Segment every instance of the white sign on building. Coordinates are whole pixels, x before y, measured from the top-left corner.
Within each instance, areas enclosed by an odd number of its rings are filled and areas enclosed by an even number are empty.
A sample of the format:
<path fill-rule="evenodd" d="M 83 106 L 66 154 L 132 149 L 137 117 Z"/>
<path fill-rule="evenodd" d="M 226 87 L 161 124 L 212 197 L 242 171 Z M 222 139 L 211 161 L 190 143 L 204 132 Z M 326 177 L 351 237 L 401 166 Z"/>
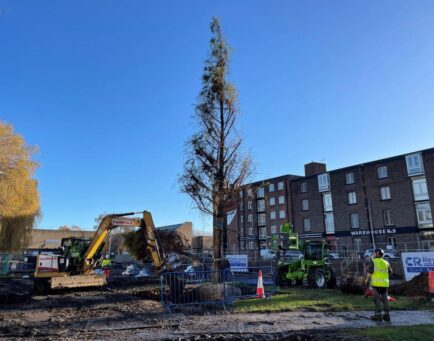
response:
<path fill-rule="evenodd" d="M 403 252 L 401 256 L 402 256 L 403 268 L 404 266 L 405 279 L 408 281 L 423 272 L 427 272 L 434 271 L 434 252 L 426 251 L 428 252 Z"/>
<path fill-rule="evenodd" d="M 236 272 L 248 272 L 248 259 L 247 255 L 227 255 L 226 257 L 230 263 L 230 267 L 231 271 Z"/>

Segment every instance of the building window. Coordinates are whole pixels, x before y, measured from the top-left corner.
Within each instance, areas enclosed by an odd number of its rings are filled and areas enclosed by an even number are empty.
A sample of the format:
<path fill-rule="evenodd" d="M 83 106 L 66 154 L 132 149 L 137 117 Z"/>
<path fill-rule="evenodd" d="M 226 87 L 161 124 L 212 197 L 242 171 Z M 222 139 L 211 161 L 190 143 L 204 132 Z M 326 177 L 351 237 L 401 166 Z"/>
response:
<path fill-rule="evenodd" d="M 420 204 L 416 204 L 416 210 L 419 228 L 428 228 L 433 227 L 433 224 L 431 210 L 429 203 L 422 203 Z"/>
<path fill-rule="evenodd" d="M 276 219 L 276 212 L 275 211 L 271 211 L 270 214 L 270 219 L 272 220 Z"/>
<path fill-rule="evenodd" d="M 318 175 L 318 187 L 320 192 L 327 191 L 328 191 L 330 186 L 329 175 L 328 173 L 326 173 Z"/>
<path fill-rule="evenodd" d="M 239 192 L 239 196 L 242 200 L 243 196 L 243 192 L 241 189 Z"/>
<path fill-rule="evenodd" d="M 266 217 L 265 218 L 265 213 L 261 213 L 257 215 L 258 219 L 258 225 L 262 225 L 261 226 L 265 225 L 265 221 Z"/>
<path fill-rule="evenodd" d="M 387 244 L 389 247 L 390 245 L 392 249 L 396 249 L 397 247 L 397 242 L 396 237 L 387 237 Z"/>
<path fill-rule="evenodd" d="M 240 248 L 241 250 L 245 250 L 245 246 L 244 242 L 241 242 L 240 244 Z"/>
<path fill-rule="evenodd" d="M 270 183 L 269 186 L 269 192 L 274 192 L 275 188 L 275 185 L 272 183 Z"/>
<path fill-rule="evenodd" d="M 422 157 L 420 153 L 414 153 L 416 154 L 407 155 L 406 157 L 407 171 L 409 176 L 421 174 L 425 173 L 424 172 Z"/>
<path fill-rule="evenodd" d="M 426 180 L 425 178 L 421 179 L 416 179 L 412 180 L 413 187 L 414 199 L 416 201 L 424 200 L 428 200 L 429 199 L 427 187 Z"/>
<path fill-rule="evenodd" d="M 282 182 L 278 182 L 278 190 L 283 190 L 284 188 L 284 183 Z"/>
<path fill-rule="evenodd" d="M 240 236 L 244 236 L 244 229 L 242 228 L 238 231 L 240 231 Z"/>
<path fill-rule="evenodd" d="M 259 230 L 259 236 L 263 238 L 264 236 L 265 238 L 267 234 L 266 233 L 266 229 L 265 227 L 261 227 Z"/>
<path fill-rule="evenodd" d="M 309 232 L 311 231 L 311 227 L 310 220 L 309 218 L 305 218 L 303 221 L 303 228 L 304 232 Z"/>
<path fill-rule="evenodd" d="M 251 210 L 252 208 L 252 201 L 248 201 L 248 209 Z"/>
<path fill-rule="evenodd" d="M 285 201 L 284 196 L 279 196 L 278 201 L 279 204 L 284 204 Z"/>
<path fill-rule="evenodd" d="M 249 227 L 248 232 L 248 233 L 251 237 L 253 234 L 253 227 Z"/>
<path fill-rule="evenodd" d="M 249 188 L 247 190 L 247 195 L 250 197 L 254 196 L 253 195 L 252 190 L 253 189 Z"/>
<path fill-rule="evenodd" d="M 249 249 L 252 250 L 254 249 L 254 242 L 249 242 Z"/>
<path fill-rule="evenodd" d="M 261 187 L 257 188 L 257 198 L 263 198 L 264 196 L 264 187 Z"/>
<path fill-rule="evenodd" d="M 243 203 L 240 203 L 240 211 L 243 211 L 244 207 Z"/>
<path fill-rule="evenodd" d="M 233 210 L 227 213 L 226 216 L 227 219 L 226 220 L 227 225 L 230 225 L 232 222 L 236 214 L 236 210 L 237 209 Z"/>
<path fill-rule="evenodd" d="M 353 213 L 350 215 L 351 227 L 351 228 L 358 229 L 356 228 L 360 228 L 359 219 L 358 213 Z"/>
<path fill-rule="evenodd" d="M 309 203 L 308 199 L 304 199 L 301 201 L 302 211 L 306 211 L 309 210 Z"/>
<path fill-rule="evenodd" d="M 240 217 L 240 223 L 243 224 L 244 222 L 244 217 L 242 214 Z"/>
<path fill-rule="evenodd" d="M 306 193 L 308 190 L 308 185 L 305 181 L 304 183 L 301 183 L 301 191 L 302 193 Z"/>
<path fill-rule="evenodd" d="M 332 197 L 330 193 L 328 193 L 323 195 L 323 200 L 324 212 L 329 212 L 333 210 L 332 199 Z"/>
<path fill-rule="evenodd" d="M 252 216 L 252 214 L 249 214 L 248 217 L 247 221 L 250 223 L 254 222 L 253 221 Z"/>
<path fill-rule="evenodd" d="M 356 192 L 349 192 L 348 195 L 348 203 L 351 204 L 357 204 L 357 199 Z"/>
<path fill-rule="evenodd" d="M 326 213 L 325 212 L 324 217 L 326 232 L 328 234 L 332 234 L 335 232 L 334 221 L 333 213 Z"/>
<path fill-rule="evenodd" d="M 354 250 L 357 252 L 360 252 L 361 250 L 361 238 L 354 238 L 353 241 L 354 246 Z"/>
<path fill-rule="evenodd" d="M 275 204 L 275 198 L 273 197 L 272 196 L 269 200 L 269 202 L 270 206 L 276 205 Z"/>
<path fill-rule="evenodd" d="M 393 216 L 392 215 L 392 211 L 390 210 L 384 210 L 383 212 L 383 216 L 384 226 L 394 226 Z"/>
<path fill-rule="evenodd" d="M 388 176 L 387 166 L 381 166 L 377 168 L 377 173 L 378 179 L 387 178 Z"/>
<path fill-rule="evenodd" d="M 265 211 L 265 200 L 263 199 L 261 199 L 257 201 L 257 210 L 258 212 L 262 212 Z"/>
<path fill-rule="evenodd" d="M 349 184 L 354 184 L 355 180 L 354 182 L 354 173 L 347 173 L 346 176 L 346 182 L 347 186 Z"/>
<path fill-rule="evenodd" d="M 285 219 L 286 216 L 285 211 L 286 210 L 280 210 L 279 213 L 279 218 L 281 219 Z"/>
<path fill-rule="evenodd" d="M 271 228 L 271 232 L 272 234 L 276 234 L 277 233 L 277 229 L 276 225 L 272 225 Z"/>
<path fill-rule="evenodd" d="M 390 189 L 387 185 L 386 187 L 381 187 L 380 190 L 380 196 L 381 200 L 390 200 L 391 198 Z"/>

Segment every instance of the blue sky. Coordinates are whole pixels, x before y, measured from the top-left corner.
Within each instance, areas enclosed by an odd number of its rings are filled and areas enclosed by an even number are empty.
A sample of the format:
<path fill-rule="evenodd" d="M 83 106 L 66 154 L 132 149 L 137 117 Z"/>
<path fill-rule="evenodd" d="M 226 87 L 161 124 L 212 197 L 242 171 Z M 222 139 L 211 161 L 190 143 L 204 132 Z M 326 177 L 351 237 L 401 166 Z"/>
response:
<path fill-rule="evenodd" d="M 256 168 L 255 180 L 285 174 L 303 174 L 303 165 L 313 160 L 326 162 L 328 170 L 434 146 L 434 1 L 253 1 L 34 1 L 0 0 L 0 119 L 13 124 L 17 132 L 23 135 L 28 143 L 38 145 L 40 150 L 36 157 L 41 165 L 36 175 L 39 182 L 43 216 L 39 227 L 54 228 L 64 224 L 92 228 L 94 218 L 104 212 L 151 210 L 158 226 L 191 220 L 197 231 L 210 231 L 210 221 L 199 216 L 188 197 L 179 192 L 176 176 L 182 172 L 184 143 L 194 130 L 191 118 L 210 38 L 209 25 L 212 16 L 219 17 L 226 37 L 232 49 L 230 78 L 238 89 L 241 114 L 238 126 L 245 139 L 244 147 L 252 153 Z"/>

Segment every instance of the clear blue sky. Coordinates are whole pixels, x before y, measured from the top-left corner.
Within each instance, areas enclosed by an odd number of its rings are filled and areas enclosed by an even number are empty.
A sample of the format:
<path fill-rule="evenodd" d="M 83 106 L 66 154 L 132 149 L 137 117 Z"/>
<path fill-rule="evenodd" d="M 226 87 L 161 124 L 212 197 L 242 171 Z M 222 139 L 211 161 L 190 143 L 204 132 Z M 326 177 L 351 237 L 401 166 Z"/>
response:
<path fill-rule="evenodd" d="M 24 136 L 28 143 L 38 145 L 41 150 L 36 157 L 41 165 L 36 175 L 39 182 L 43 216 L 39 226 L 53 228 L 65 224 L 91 228 L 97 214 L 147 209 L 152 212 L 157 226 L 192 220 L 197 230 L 209 229 L 209 221 L 201 219 L 186 196 L 178 191 L 177 176 L 182 170 L 184 141 L 194 132 L 190 118 L 200 86 L 200 78 L 208 47 L 211 16 L 219 16 L 226 38 L 233 49 L 230 78 L 238 89 L 242 115 L 239 122 L 246 148 L 252 152 L 256 167 L 255 180 L 289 173 L 302 174 L 305 162 L 324 160 L 331 169 L 434 146 L 434 1 L 202 1 L 96 1 L 34 1 L 0 0 L 0 119 L 13 124 L 16 131 Z"/>

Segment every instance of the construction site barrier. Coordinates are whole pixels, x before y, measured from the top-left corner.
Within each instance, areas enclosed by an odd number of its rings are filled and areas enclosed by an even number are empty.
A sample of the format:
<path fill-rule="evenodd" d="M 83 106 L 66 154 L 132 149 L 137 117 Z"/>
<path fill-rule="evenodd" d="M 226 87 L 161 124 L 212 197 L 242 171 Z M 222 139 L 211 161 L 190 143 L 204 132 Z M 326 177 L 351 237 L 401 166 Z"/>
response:
<path fill-rule="evenodd" d="M 215 270 L 205 271 L 196 270 L 187 272 L 183 271 L 179 272 L 171 272 L 165 273 L 160 276 L 160 301 L 171 313 L 175 307 L 210 305 L 221 305 L 224 309 L 227 305 L 232 303 L 232 299 L 228 292 L 233 292 L 234 279 L 233 274 L 230 270 L 214 271 Z"/>
<path fill-rule="evenodd" d="M 262 267 L 249 267 L 244 269 L 240 269 L 236 272 L 232 272 L 233 282 L 227 293 L 228 296 L 232 301 L 237 299 L 257 297 L 257 290 L 259 275 L 260 271 L 262 274 L 262 281 L 264 292 L 263 291 L 264 296 L 269 296 L 277 292 L 275 268 L 272 266 L 266 266 Z"/>

